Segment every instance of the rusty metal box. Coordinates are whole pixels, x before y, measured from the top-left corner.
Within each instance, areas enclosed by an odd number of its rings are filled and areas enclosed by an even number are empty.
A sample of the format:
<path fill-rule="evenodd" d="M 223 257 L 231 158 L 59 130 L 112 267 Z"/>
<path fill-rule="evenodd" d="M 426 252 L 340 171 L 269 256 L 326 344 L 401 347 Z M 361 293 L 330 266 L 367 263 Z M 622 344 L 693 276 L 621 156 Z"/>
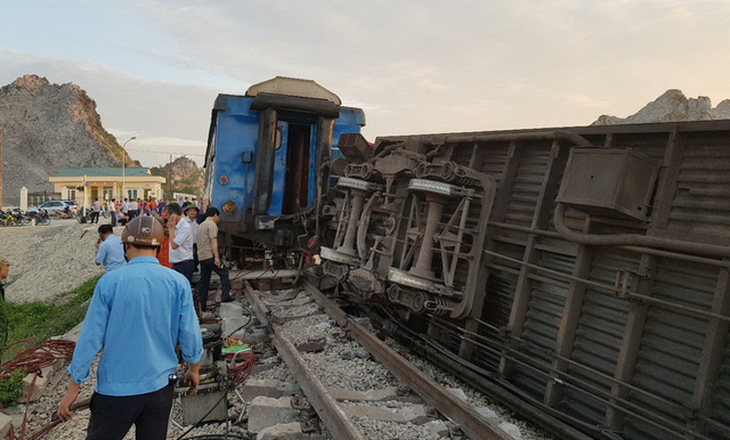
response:
<path fill-rule="evenodd" d="M 340 135 L 337 145 L 341 153 L 352 163 L 362 163 L 372 158 L 373 154 L 372 148 L 364 137 L 359 133 L 344 133 Z"/>
<path fill-rule="evenodd" d="M 631 219 L 646 220 L 649 213 L 649 207 L 659 169 L 659 163 L 652 159 L 632 149 L 577 148 L 572 148 L 566 167 L 557 201 L 590 214 Z"/>

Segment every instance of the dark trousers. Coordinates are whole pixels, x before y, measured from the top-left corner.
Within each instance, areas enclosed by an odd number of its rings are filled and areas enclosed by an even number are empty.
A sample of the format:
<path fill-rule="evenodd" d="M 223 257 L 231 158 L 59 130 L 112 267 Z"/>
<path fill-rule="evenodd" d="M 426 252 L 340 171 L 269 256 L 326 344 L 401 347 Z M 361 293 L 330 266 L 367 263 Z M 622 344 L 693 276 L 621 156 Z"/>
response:
<path fill-rule="evenodd" d="M 114 227 L 117 225 L 117 221 L 116 212 L 110 212 L 111 220 L 111 226 Z"/>
<path fill-rule="evenodd" d="M 187 260 L 182 262 L 174 263 L 172 265 L 172 269 L 184 275 L 188 280 L 188 281 L 192 283 L 192 279 L 195 267 L 194 262 L 191 258 L 191 260 Z"/>
<path fill-rule="evenodd" d="M 155 392 L 138 395 L 121 397 L 103 395 L 95 392 L 92 397 L 90 404 L 91 415 L 88 427 L 87 440 L 122 440 L 133 424 L 136 428 L 136 440 L 164 440 L 167 435 L 168 424 L 173 398 L 173 386 L 167 386 Z"/>
<path fill-rule="evenodd" d="M 130 219 L 130 220 L 138 216 L 139 212 L 138 210 L 130 210 L 128 211 L 128 215 Z"/>
<path fill-rule="evenodd" d="M 195 242 L 193 245 L 193 254 L 194 268 L 194 272 L 198 270 L 198 265 L 199 263 L 197 249 L 197 245 Z"/>
<path fill-rule="evenodd" d="M 226 300 L 230 299 L 230 283 L 228 269 L 224 267 L 219 267 L 215 266 L 213 257 L 212 259 L 200 260 L 201 277 L 197 287 L 197 293 L 200 306 L 203 311 L 207 310 L 207 303 L 208 291 L 211 275 L 213 271 L 220 277 L 222 290 L 221 299 Z"/>
<path fill-rule="evenodd" d="M 93 212 L 92 210 L 90 218 L 90 223 L 96 223 L 98 224 L 100 212 Z"/>

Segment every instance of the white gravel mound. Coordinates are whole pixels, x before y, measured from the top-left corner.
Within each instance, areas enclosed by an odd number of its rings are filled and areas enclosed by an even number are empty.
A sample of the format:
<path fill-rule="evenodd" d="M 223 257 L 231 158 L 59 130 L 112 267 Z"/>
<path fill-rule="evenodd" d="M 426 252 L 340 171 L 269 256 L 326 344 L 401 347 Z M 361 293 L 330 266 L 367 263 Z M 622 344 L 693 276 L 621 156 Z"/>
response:
<path fill-rule="evenodd" d="M 103 267 L 97 267 L 93 261 L 96 253 L 95 244 L 98 238 L 97 225 L 80 224 L 75 220 L 52 220 L 49 226 L 40 226 L 4 227 L 0 228 L 0 255 L 10 260 L 12 264 L 6 284 L 6 300 L 14 302 L 45 301 L 53 301 L 59 294 L 69 291 L 91 278 L 104 273 Z M 121 233 L 122 228 L 118 227 L 115 232 Z"/>

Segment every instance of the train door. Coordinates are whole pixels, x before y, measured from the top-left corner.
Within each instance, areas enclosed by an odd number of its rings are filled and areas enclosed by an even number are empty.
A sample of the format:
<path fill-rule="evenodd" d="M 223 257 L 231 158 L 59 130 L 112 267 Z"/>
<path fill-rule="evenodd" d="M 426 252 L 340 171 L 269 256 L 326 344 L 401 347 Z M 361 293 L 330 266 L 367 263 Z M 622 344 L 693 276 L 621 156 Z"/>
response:
<path fill-rule="evenodd" d="M 277 132 L 272 206 L 269 211 L 269 215 L 290 215 L 306 209 L 312 197 L 315 170 L 314 161 L 316 147 L 315 128 L 311 124 L 277 121 Z"/>
<path fill-rule="evenodd" d="M 308 124 L 298 124 L 290 123 L 289 128 L 286 163 L 286 172 L 284 184 L 282 214 L 286 215 L 299 212 L 308 206 L 308 196 L 311 140 L 311 135 L 312 127 Z"/>

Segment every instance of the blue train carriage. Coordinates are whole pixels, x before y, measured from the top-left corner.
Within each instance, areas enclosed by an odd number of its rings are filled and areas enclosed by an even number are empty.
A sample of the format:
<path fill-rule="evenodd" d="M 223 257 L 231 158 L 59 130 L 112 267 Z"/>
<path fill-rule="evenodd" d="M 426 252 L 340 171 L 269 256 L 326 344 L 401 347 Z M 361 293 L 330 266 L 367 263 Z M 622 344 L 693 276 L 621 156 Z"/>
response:
<path fill-rule="evenodd" d="M 205 198 L 221 211 L 220 236 L 221 246 L 235 249 L 234 259 L 255 254 L 285 252 L 298 248 L 298 242 L 306 233 L 313 234 L 318 215 L 329 188 L 332 159 L 342 156 L 336 143 L 342 133 L 358 133 L 365 124 L 365 117 L 362 109 L 342 106 L 338 96 L 311 80 L 277 77 L 250 87 L 244 96 L 224 94 L 218 96 L 213 107 L 205 163 Z"/>

